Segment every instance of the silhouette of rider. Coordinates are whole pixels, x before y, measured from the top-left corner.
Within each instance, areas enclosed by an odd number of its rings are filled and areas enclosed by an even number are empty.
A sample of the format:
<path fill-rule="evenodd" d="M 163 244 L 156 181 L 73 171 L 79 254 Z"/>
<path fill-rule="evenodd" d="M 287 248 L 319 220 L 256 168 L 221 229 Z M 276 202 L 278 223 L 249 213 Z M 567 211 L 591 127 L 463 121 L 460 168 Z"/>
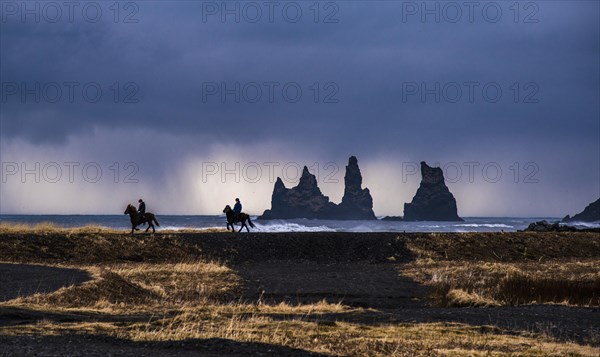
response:
<path fill-rule="evenodd" d="M 138 212 L 140 216 L 140 224 L 145 222 L 145 217 L 146 207 L 145 202 L 141 199 L 139 199 L 139 203 Z"/>
<path fill-rule="evenodd" d="M 236 198 L 235 200 L 236 202 L 234 206 L 233 210 L 237 218 L 239 215 L 242 211 L 242 205 L 239 198 Z"/>

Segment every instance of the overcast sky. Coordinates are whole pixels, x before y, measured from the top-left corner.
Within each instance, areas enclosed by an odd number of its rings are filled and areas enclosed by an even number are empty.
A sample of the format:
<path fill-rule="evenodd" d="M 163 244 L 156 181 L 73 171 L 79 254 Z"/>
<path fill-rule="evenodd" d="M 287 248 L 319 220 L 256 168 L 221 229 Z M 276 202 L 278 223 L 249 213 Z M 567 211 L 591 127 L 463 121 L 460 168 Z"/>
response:
<path fill-rule="evenodd" d="M 306 164 L 318 177 L 320 189 L 336 203 L 342 199 L 344 168 L 350 155 L 357 155 L 366 185 L 372 192 L 376 215 L 402 215 L 403 203 L 411 201 L 421 178 L 415 167 L 422 160 L 442 166 L 461 216 L 558 216 L 576 213 L 600 196 L 600 73 L 599 2 L 593 1 L 478 2 L 406 2 L 402 1 L 270 2 L 137 1 L 133 2 L 76 2 L 69 8 L 62 2 L 14 2 L 0 1 L 0 143 L 2 167 L 0 213 L 122 213 L 126 204 L 144 196 L 150 210 L 165 214 L 217 214 L 238 195 L 249 213 L 258 214 L 269 207 L 274 178 L 281 175 L 289 188 L 298 181 L 297 169 Z"/>

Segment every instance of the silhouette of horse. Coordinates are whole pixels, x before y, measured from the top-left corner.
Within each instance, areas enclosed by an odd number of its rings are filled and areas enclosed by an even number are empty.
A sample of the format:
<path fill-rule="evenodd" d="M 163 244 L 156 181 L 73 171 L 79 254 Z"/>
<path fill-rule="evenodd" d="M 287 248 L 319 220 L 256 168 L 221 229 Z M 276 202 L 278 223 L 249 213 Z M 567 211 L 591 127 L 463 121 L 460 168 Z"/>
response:
<path fill-rule="evenodd" d="M 129 214 L 132 227 L 131 234 L 134 234 L 134 230 L 139 230 L 137 226 L 144 223 L 148 223 L 148 226 L 145 231 L 146 233 L 151 228 L 153 229 L 153 233 L 155 232 L 155 228 L 153 222 L 158 226 L 161 226 L 153 213 L 147 212 L 145 214 L 144 220 L 142 220 L 139 213 L 136 208 L 132 204 L 128 204 L 124 214 Z"/>
<path fill-rule="evenodd" d="M 249 229 L 246 223 L 247 220 L 250 227 L 255 228 L 255 226 L 252 222 L 249 215 L 242 212 L 242 213 L 236 215 L 229 205 L 226 205 L 223 211 L 226 215 L 227 221 L 227 231 L 231 225 L 231 231 L 235 231 L 234 224 L 240 222 L 241 226 L 238 232 L 240 232 L 245 226 L 249 233 Z"/>

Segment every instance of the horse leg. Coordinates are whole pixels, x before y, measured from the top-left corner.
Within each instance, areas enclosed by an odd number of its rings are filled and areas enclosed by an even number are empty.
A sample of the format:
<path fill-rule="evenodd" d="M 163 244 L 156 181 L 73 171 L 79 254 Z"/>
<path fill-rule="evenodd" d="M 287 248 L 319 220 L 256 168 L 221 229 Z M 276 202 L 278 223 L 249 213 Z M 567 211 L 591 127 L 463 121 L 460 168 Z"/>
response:
<path fill-rule="evenodd" d="M 246 220 L 244 219 L 240 221 L 241 224 L 239 232 L 241 232 L 243 229 L 245 227 L 249 233 L 249 229 L 247 225 L 246 224 Z"/>
<path fill-rule="evenodd" d="M 150 227 L 150 225 L 146 228 L 145 233 L 147 233 Z"/>
<path fill-rule="evenodd" d="M 249 232 L 248 224 L 247 226 L 245 222 L 245 220 L 243 224 L 246 228 L 247 232 Z"/>
<path fill-rule="evenodd" d="M 153 233 L 155 233 L 155 229 L 154 224 L 150 223 L 153 230 Z"/>

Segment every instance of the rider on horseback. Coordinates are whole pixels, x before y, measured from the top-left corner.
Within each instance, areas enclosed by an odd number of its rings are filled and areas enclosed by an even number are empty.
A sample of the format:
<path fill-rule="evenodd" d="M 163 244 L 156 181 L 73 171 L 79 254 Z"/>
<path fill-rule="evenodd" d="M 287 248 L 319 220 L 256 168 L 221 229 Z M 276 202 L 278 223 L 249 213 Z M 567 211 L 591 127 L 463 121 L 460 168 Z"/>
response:
<path fill-rule="evenodd" d="M 236 217 L 239 216 L 242 211 L 242 205 L 239 198 L 236 198 L 235 200 L 236 202 L 234 206 L 233 210 L 236 215 Z"/>
<path fill-rule="evenodd" d="M 145 218 L 146 208 L 145 202 L 141 199 L 139 199 L 139 203 L 138 212 L 140 216 L 140 224 L 142 224 L 146 222 Z"/>
<path fill-rule="evenodd" d="M 244 226 L 249 233 L 248 225 L 245 225 L 247 221 L 250 227 L 255 228 L 255 226 L 252 222 L 251 218 L 248 214 L 241 212 L 242 208 L 241 201 L 240 203 L 239 198 L 236 198 L 236 203 L 233 210 L 230 205 L 226 205 L 222 212 L 226 215 L 227 230 L 231 229 L 235 231 L 235 223 L 241 223 L 241 226 L 238 232 L 242 230 Z"/>

